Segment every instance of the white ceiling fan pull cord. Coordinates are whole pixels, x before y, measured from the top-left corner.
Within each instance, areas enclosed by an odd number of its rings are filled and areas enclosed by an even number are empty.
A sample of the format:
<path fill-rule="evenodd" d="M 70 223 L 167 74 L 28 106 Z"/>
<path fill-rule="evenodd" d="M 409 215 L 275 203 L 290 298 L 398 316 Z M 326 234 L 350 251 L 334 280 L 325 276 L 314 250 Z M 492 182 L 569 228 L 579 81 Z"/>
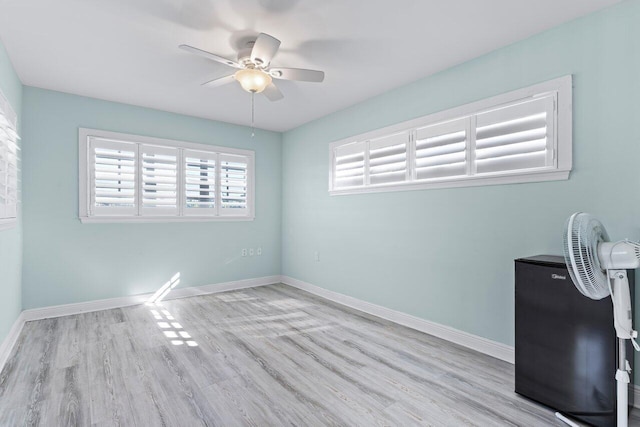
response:
<path fill-rule="evenodd" d="M 254 116 L 254 102 L 255 92 L 251 92 L 251 124 L 252 130 L 251 137 L 253 138 L 255 135 Z"/>

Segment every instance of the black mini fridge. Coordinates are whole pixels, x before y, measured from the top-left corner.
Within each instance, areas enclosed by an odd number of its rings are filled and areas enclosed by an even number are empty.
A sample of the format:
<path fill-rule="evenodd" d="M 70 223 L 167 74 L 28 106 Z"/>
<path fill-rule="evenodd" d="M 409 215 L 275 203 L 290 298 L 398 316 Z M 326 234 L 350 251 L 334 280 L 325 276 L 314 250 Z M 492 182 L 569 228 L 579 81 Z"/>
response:
<path fill-rule="evenodd" d="M 515 389 L 516 393 L 548 406 L 569 416 L 596 426 L 611 427 L 616 426 L 616 387 L 615 378 L 617 354 L 617 346 L 613 320 L 613 310 L 610 296 L 597 302 L 586 297 L 576 289 L 569 275 L 563 257 L 557 256 L 541 255 L 515 260 Z M 632 300 L 634 293 L 634 271 L 628 271 Z M 628 359 L 633 367 L 633 354 L 631 343 L 627 344 Z M 633 394 L 629 392 L 629 405 L 633 404 Z"/>

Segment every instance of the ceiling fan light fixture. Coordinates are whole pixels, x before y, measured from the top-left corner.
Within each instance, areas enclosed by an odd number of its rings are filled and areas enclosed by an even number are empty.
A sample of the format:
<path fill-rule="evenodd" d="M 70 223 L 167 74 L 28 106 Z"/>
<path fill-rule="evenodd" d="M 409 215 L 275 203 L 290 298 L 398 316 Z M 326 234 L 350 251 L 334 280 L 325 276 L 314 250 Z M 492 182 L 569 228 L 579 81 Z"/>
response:
<path fill-rule="evenodd" d="M 272 81 L 271 76 L 263 71 L 251 68 L 248 68 L 237 71 L 234 75 L 235 79 L 239 82 L 243 89 L 252 93 L 261 93 Z"/>

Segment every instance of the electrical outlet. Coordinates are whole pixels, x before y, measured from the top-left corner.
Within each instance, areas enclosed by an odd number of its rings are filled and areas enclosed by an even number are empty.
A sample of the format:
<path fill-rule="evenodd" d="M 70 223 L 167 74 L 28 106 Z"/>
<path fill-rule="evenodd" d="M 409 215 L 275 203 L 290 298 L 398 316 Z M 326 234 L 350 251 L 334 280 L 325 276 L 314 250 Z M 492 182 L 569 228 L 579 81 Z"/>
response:
<path fill-rule="evenodd" d="M 256 254 L 259 256 L 263 255 L 262 254 L 262 248 L 260 247 L 258 247 L 256 251 Z"/>
<path fill-rule="evenodd" d="M 247 255 L 247 249 L 245 248 L 243 248 L 241 252 L 242 257 L 246 257 Z"/>
<path fill-rule="evenodd" d="M 320 254 L 317 250 L 314 254 L 315 261 L 318 262 L 320 261 Z"/>
<path fill-rule="evenodd" d="M 254 250 L 253 248 L 249 248 L 249 256 L 253 256 L 254 254 Z"/>

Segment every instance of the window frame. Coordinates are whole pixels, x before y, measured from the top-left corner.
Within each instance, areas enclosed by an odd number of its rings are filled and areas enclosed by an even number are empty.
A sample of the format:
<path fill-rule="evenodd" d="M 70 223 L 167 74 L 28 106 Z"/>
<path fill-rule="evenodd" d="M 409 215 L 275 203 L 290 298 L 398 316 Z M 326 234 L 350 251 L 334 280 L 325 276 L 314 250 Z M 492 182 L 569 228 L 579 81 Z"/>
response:
<path fill-rule="evenodd" d="M 329 170 L 328 191 L 330 195 L 342 195 L 368 193 L 447 188 L 550 181 L 568 179 L 572 166 L 572 76 L 568 75 L 551 80 L 467 104 L 431 114 L 379 129 L 342 139 L 329 144 Z M 555 115 L 552 125 L 553 166 L 536 169 L 524 169 L 473 175 L 416 180 L 414 164 L 416 136 L 417 130 L 428 126 L 468 119 L 469 125 L 475 126 L 475 116 L 510 105 L 550 95 L 554 96 Z M 387 184 L 365 184 L 359 187 L 341 188 L 334 188 L 336 164 L 335 152 L 338 147 L 354 143 L 364 143 L 368 147 L 368 141 L 404 132 L 409 132 L 407 160 L 407 174 L 409 180 Z M 468 126 L 467 131 L 470 155 L 474 156 L 475 146 L 475 134 Z"/>
<path fill-rule="evenodd" d="M 255 151 L 204 144 L 122 133 L 88 128 L 79 128 L 79 218 L 82 223 L 132 223 L 200 222 L 221 221 L 253 221 L 255 217 Z M 147 214 L 143 216 L 143 209 L 141 205 L 141 195 L 139 185 L 137 185 L 136 208 L 137 212 L 132 215 L 100 215 L 90 214 L 92 177 L 91 173 L 90 144 L 91 137 L 111 140 L 124 143 L 135 144 L 137 155 L 137 173 L 141 173 L 140 158 L 142 145 L 173 148 L 178 150 L 178 168 L 177 195 L 178 211 L 176 215 Z M 181 176 L 184 172 L 184 151 L 206 152 L 217 156 L 221 155 L 241 156 L 247 159 L 247 211 L 241 215 L 202 215 L 186 214 L 184 204 L 186 200 L 186 194 Z"/>
<path fill-rule="evenodd" d="M 0 112 L 7 124 L 4 129 L 10 129 L 15 138 L 12 143 L 15 147 L 15 206 L 12 207 L 15 209 L 15 215 L 6 215 L 0 216 L 0 231 L 7 230 L 15 227 L 18 223 L 19 211 L 19 206 L 21 203 L 21 174 L 20 170 L 21 166 L 21 157 L 20 155 L 21 147 L 19 143 L 20 137 L 18 133 L 17 119 L 17 115 L 8 100 L 0 90 Z M 1 145 L 0 150 L 8 150 L 11 148 Z M 4 193 L 6 198 L 8 193 Z"/>

